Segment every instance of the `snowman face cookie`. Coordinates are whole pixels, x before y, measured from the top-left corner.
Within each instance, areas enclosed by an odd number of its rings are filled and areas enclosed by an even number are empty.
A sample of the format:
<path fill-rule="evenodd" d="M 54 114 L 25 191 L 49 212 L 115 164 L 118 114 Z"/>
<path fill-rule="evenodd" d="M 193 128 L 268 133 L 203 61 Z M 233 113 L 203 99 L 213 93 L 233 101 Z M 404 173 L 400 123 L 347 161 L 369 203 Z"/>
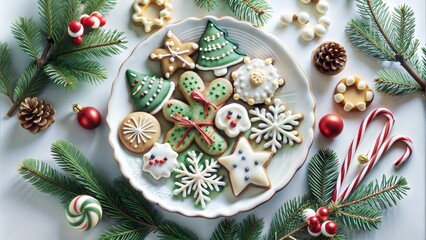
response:
<path fill-rule="evenodd" d="M 155 143 L 152 149 L 143 156 L 143 171 L 148 172 L 157 180 L 161 178 L 161 177 L 168 178 L 178 165 L 177 159 L 178 155 L 171 147 L 168 143 L 163 144 Z"/>
<path fill-rule="evenodd" d="M 251 125 L 251 122 L 248 116 L 247 110 L 241 105 L 236 103 L 232 103 L 223 107 L 217 112 L 215 120 L 215 124 L 218 129 L 224 130 L 227 136 L 233 138 L 237 136 L 240 132 L 244 132 L 250 129 Z"/>

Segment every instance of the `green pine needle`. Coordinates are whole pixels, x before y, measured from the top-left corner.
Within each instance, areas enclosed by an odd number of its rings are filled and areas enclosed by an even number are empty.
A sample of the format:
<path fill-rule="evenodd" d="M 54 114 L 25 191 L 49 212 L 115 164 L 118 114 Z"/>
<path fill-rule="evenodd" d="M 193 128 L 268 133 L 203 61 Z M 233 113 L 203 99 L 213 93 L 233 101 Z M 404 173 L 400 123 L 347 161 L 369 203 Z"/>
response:
<path fill-rule="evenodd" d="M 17 83 L 15 89 L 15 98 L 19 101 L 21 101 L 27 97 L 31 97 L 35 96 L 43 89 L 46 84 L 47 80 L 46 82 L 43 78 L 43 76 L 39 71 L 38 73 L 37 65 L 34 63 L 30 65 L 27 68 L 20 76 L 17 80 Z"/>
<path fill-rule="evenodd" d="M 168 221 L 164 221 L 159 227 L 160 232 L 158 238 L 164 240 L 196 240 L 200 239 L 196 236 L 196 234 L 189 230 L 180 226 L 173 222 Z"/>
<path fill-rule="evenodd" d="M 242 223 L 240 223 L 238 230 L 238 239 L 251 240 L 257 240 L 261 238 L 262 231 L 264 226 L 264 222 L 263 219 L 256 218 L 254 215 L 249 215 L 248 217 L 244 219 Z"/>
<path fill-rule="evenodd" d="M 419 71 L 420 71 L 423 79 L 426 79 L 426 47 L 423 47 L 422 50 L 423 54 L 422 58 L 422 62 L 421 66 L 422 65 Z"/>
<path fill-rule="evenodd" d="M 388 69 L 382 69 L 378 71 L 378 76 L 375 80 L 375 85 L 378 92 L 382 92 L 386 93 L 390 95 L 403 95 L 415 92 L 421 90 L 421 88 L 415 80 L 411 76 L 404 72 L 398 70 Z"/>
<path fill-rule="evenodd" d="M 0 42 L 0 92 L 5 95 L 8 96 L 13 102 L 13 95 L 14 83 L 12 80 L 14 74 L 10 59 L 10 55 L 8 47 L 6 43 L 2 42 Z"/>
<path fill-rule="evenodd" d="M 339 164 L 338 159 L 336 154 L 333 150 L 327 149 L 325 150 L 321 150 L 315 155 L 314 155 L 309 163 L 308 172 L 308 183 L 311 191 L 313 195 L 316 199 L 320 206 L 324 206 L 328 204 L 331 200 L 334 188 L 338 175 L 338 170 Z"/>
<path fill-rule="evenodd" d="M 263 26 L 271 18 L 272 8 L 269 3 L 265 0 L 227 0 L 234 15 L 239 18 L 253 23 L 253 24 L 259 26 Z"/>
<path fill-rule="evenodd" d="M 52 82 L 56 84 L 64 87 L 67 89 L 76 89 L 78 82 L 77 78 L 72 71 L 71 71 L 67 68 L 56 64 L 52 62 L 45 66 L 43 70 L 44 72 L 49 78 Z"/>
<path fill-rule="evenodd" d="M 217 0 L 195 0 L 195 2 L 198 7 L 207 9 L 209 11 L 215 10 L 213 9 L 218 5 L 219 1 Z"/>
<path fill-rule="evenodd" d="M 49 0 L 38 0 L 39 15 L 43 25 L 42 30 L 44 35 L 46 36 L 53 37 L 54 35 L 54 30 L 57 30 L 58 28 L 59 23 L 59 19 L 64 16 L 58 15 L 61 13 L 60 9 L 62 4 L 61 1 Z"/>
<path fill-rule="evenodd" d="M 238 226 L 235 221 L 234 219 L 223 219 L 218 225 L 210 238 L 210 240 L 238 240 Z"/>
<path fill-rule="evenodd" d="M 109 11 L 113 9 L 117 2 L 117 0 L 88 0 L 84 2 L 86 6 L 85 9 L 86 11 L 84 12 L 91 13 L 97 11 L 99 12 L 104 16 L 109 13 Z"/>
<path fill-rule="evenodd" d="M 136 226 L 128 223 L 120 224 L 112 227 L 108 230 L 103 233 L 102 234 L 100 239 L 103 240 L 131 240 L 144 239 L 148 235 L 150 231 L 143 227 Z"/>
<path fill-rule="evenodd" d="M 359 204 L 355 205 L 349 206 L 340 211 L 336 214 L 343 223 L 345 227 L 352 229 L 362 230 L 366 231 L 370 231 L 373 229 L 378 229 L 378 226 L 381 221 L 381 211 L 375 208 L 373 208 L 366 204 Z"/>
<path fill-rule="evenodd" d="M 42 38 L 41 31 L 34 21 L 30 18 L 26 18 L 20 17 L 19 20 L 12 25 L 12 33 L 21 49 L 33 60 L 38 60 L 40 56 L 43 49 Z"/>
<path fill-rule="evenodd" d="M 68 207 L 69 203 L 72 199 L 78 195 L 86 193 L 86 191 L 78 182 L 71 179 L 59 173 L 51 167 L 45 162 L 33 159 L 24 159 L 19 165 L 19 172 L 23 178 L 33 185 L 38 190 L 52 195 L 58 197 L 61 203 L 64 207 Z"/>
<path fill-rule="evenodd" d="M 396 31 L 395 46 L 399 51 L 399 52 L 404 54 L 408 56 L 407 52 L 412 44 L 412 40 L 414 39 L 415 27 L 415 21 L 414 12 L 411 8 L 404 4 L 395 8 L 395 11 L 393 12 L 392 23 L 393 27 Z M 414 52 L 416 52 L 418 48 L 414 48 Z"/>

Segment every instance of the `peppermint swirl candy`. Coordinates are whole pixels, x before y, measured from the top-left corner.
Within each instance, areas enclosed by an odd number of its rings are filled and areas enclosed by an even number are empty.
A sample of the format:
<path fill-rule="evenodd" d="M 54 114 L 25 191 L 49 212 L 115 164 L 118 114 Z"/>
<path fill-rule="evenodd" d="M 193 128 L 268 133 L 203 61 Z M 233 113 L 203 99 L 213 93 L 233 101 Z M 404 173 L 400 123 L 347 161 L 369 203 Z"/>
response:
<path fill-rule="evenodd" d="M 102 217 L 102 208 L 100 202 L 94 198 L 90 196 L 86 195 L 79 195 L 72 200 L 69 205 L 66 211 L 66 216 L 70 225 L 74 228 L 79 231 L 86 231 L 91 229 L 97 226 L 100 221 Z"/>

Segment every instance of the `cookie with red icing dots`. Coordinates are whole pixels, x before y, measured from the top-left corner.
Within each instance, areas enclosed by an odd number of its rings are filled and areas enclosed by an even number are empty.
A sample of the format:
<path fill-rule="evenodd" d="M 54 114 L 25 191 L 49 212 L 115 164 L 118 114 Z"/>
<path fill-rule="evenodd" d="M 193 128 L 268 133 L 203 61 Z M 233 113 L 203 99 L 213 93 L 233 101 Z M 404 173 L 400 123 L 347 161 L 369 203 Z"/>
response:
<path fill-rule="evenodd" d="M 175 169 L 178 165 L 177 159 L 178 155 L 171 147 L 170 144 L 166 143 L 165 144 L 155 143 L 152 149 L 143 156 L 143 171 L 150 173 L 157 180 L 163 177 L 165 178 L 169 178 L 171 174 Z"/>
<path fill-rule="evenodd" d="M 188 103 L 173 99 L 166 102 L 162 109 L 166 120 L 174 123 L 174 127 L 165 135 L 165 142 L 170 144 L 173 150 L 177 152 L 181 152 L 185 150 L 194 142 L 207 154 L 214 156 L 224 153 L 228 146 L 226 139 L 220 134 L 215 126 L 214 122 L 216 114 L 220 107 L 224 105 L 227 100 L 231 97 L 233 90 L 232 84 L 227 79 L 221 78 L 215 79 L 206 87 L 200 76 L 196 72 L 188 71 L 181 75 L 178 86 L 184 98 Z"/>
<path fill-rule="evenodd" d="M 233 138 L 237 136 L 242 132 L 249 130 L 251 126 L 251 122 L 246 109 L 242 105 L 235 103 L 231 103 L 233 104 L 226 105 L 219 110 L 216 115 L 215 122 L 216 127 L 224 131 L 228 137 Z"/>

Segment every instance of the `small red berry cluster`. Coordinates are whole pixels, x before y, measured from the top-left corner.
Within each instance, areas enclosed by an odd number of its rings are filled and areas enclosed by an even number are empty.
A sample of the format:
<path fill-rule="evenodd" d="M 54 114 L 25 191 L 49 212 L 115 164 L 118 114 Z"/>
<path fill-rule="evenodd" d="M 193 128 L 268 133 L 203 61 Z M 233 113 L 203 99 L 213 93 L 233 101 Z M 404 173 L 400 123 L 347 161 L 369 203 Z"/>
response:
<path fill-rule="evenodd" d="M 314 237 L 318 237 L 321 233 L 325 236 L 330 238 L 334 236 L 337 232 L 338 228 L 337 224 L 332 221 L 327 221 L 327 220 L 329 216 L 329 210 L 324 207 L 320 207 L 316 212 L 312 209 L 306 209 L 303 211 L 304 219 L 308 224 L 308 231 L 310 235 Z"/>
<path fill-rule="evenodd" d="M 105 25 L 106 23 L 106 19 L 98 12 L 94 12 L 90 15 L 86 14 L 84 14 L 80 17 L 80 21 L 73 21 L 69 24 L 68 28 L 68 32 L 71 37 L 73 38 L 72 41 L 75 45 L 79 45 L 82 44 L 82 40 L 84 32 L 84 27 L 93 28 L 91 29 L 96 29 Z"/>

